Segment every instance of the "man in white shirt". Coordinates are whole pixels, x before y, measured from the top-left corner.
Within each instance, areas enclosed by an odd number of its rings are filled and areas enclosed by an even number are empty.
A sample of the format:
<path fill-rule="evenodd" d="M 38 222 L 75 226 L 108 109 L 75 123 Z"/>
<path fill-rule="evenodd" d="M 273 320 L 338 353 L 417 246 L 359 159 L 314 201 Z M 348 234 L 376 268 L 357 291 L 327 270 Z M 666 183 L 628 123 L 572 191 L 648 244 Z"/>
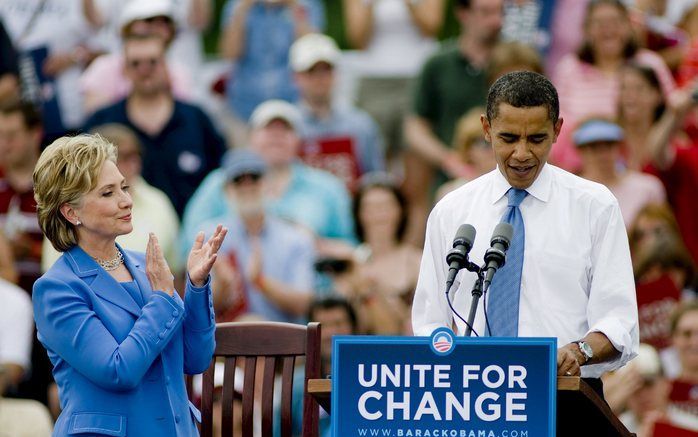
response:
<path fill-rule="evenodd" d="M 510 290 L 518 308 L 514 314 L 514 337 L 557 337 L 559 347 L 557 357 L 558 374 L 599 378 L 604 372 L 620 367 L 636 355 L 638 347 L 638 323 L 635 293 L 627 236 L 617 201 L 605 186 L 585 180 L 546 163 L 552 145 L 556 140 L 563 122 L 559 117 L 559 103 L 556 90 L 544 76 L 528 72 L 514 72 L 501 77 L 489 90 L 486 115 L 481 116 L 486 140 L 492 144 L 498 168 L 449 194 L 435 206 L 428 220 L 426 240 L 412 314 L 415 335 L 428 335 L 437 327 L 454 325 L 459 333 L 465 331 L 465 322 L 453 315 L 444 293 L 448 266 L 444 260 L 458 227 L 465 223 L 473 225 L 479 234 L 470 253 L 470 260 L 481 266 L 494 228 L 513 209 L 520 210 L 524 238 L 516 290 Z M 476 274 L 461 270 L 450 293 L 455 310 L 462 316 L 467 315 L 471 302 L 471 292 Z M 493 329 L 487 330 L 483 308 L 487 308 L 490 325 L 497 316 L 492 298 L 497 292 L 497 275 L 502 276 L 505 265 L 495 276 L 495 282 L 482 300 L 488 305 L 479 305 L 473 327 L 479 335 L 500 335 Z M 525 193 L 519 206 L 509 205 L 507 192 L 512 188 Z M 514 264 L 515 234 L 507 255 L 507 264 Z"/>

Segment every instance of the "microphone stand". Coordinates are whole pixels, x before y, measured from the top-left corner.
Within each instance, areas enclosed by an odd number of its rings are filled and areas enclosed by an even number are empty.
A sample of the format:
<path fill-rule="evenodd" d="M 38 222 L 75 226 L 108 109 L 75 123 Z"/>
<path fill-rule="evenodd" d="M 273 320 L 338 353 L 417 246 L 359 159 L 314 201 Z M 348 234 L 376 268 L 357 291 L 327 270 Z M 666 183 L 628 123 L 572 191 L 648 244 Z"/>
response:
<path fill-rule="evenodd" d="M 472 333 L 472 327 L 476 313 L 479 300 L 483 294 L 483 288 L 482 286 L 484 278 L 483 277 L 483 270 L 478 268 L 476 272 L 478 277 L 473 286 L 472 291 L 472 298 L 470 310 L 467 321 L 466 325 L 465 336 L 470 337 Z"/>

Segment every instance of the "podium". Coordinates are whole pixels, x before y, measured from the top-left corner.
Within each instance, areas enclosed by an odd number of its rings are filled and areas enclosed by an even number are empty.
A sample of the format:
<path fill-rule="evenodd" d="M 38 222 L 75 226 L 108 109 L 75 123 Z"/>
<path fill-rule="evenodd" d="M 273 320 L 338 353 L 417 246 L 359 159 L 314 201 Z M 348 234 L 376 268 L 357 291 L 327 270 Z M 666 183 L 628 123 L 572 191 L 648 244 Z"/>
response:
<path fill-rule="evenodd" d="M 611 410 L 607 403 L 584 381 L 579 377 L 570 377 L 562 376 L 557 379 L 557 436 L 591 435 L 595 437 L 618 436 L 624 437 L 636 435 L 629 432 Z M 310 379 L 306 389 L 327 412 L 331 414 L 331 379 Z"/>

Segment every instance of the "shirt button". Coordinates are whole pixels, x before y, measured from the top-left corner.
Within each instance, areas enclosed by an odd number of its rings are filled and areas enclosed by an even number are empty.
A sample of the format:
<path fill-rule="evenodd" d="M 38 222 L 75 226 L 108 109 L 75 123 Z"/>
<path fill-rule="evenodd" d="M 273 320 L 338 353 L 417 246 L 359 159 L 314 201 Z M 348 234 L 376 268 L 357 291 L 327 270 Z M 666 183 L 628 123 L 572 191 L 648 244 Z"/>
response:
<path fill-rule="evenodd" d="M 182 418 L 178 415 L 175 415 L 175 421 L 176 423 L 180 423 L 181 419 Z"/>
<path fill-rule="evenodd" d="M 174 317 L 177 317 L 179 314 L 180 313 L 176 310 L 175 309 L 172 313 L 173 318 Z"/>
<path fill-rule="evenodd" d="M 160 332 L 158 335 L 160 339 L 164 339 L 165 338 L 165 334 L 164 332 Z"/>
<path fill-rule="evenodd" d="M 165 325 L 168 329 L 172 327 L 173 323 L 172 325 L 172 321 L 167 321 Z"/>

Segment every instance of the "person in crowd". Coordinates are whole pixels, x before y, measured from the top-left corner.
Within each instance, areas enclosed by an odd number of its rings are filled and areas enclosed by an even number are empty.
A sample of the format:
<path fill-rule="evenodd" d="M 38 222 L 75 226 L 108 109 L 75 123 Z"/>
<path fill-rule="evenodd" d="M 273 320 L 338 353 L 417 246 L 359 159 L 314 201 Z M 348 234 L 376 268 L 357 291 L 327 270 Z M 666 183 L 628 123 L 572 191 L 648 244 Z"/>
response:
<path fill-rule="evenodd" d="M 681 241 L 668 235 L 660 235 L 655 238 L 654 242 L 636 256 L 634 269 L 640 329 L 640 341 L 651 345 L 661 352 L 663 356 L 669 356 L 673 353 L 669 348 L 671 341 L 670 319 L 672 314 L 681 303 L 696 298 L 696 272 L 694 264 L 690 255 Z M 667 367 L 666 371 L 673 372 L 674 368 Z"/>
<path fill-rule="evenodd" d="M 698 334 L 698 303 L 695 299 L 682 303 L 676 310 L 671 319 L 671 328 L 672 342 L 675 355 L 663 355 L 664 363 L 675 366 L 675 371 L 669 375 L 673 378 L 669 395 L 670 406 L 675 409 L 691 416 L 693 420 L 693 425 L 692 429 L 698 431 L 698 401 L 695 394 L 698 389 Z M 672 363 L 671 358 L 677 360 Z"/>
<path fill-rule="evenodd" d="M 0 106 L 0 154 L 4 163 L 0 166 L 0 227 L 12 251 L 12 257 L 17 275 L 16 283 L 30 295 L 34 283 L 41 274 L 42 253 L 41 248 L 43 237 L 36 215 L 36 206 L 32 176 L 33 169 L 38 159 L 43 130 L 42 118 L 37 109 L 30 103 L 15 100 Z M 29 377 L 22 381 L 17 390 L 17 397 L 32 398 L 44 403 L 48 403 L 47 390 L 51 382 L 51 367 L 44 348 L 33 335 L 32 368 Z"/>
<path fill-rule="evenodd" d="M 553 75 L 553 80 L 559 92 L 561 112 L 566 122 L 558 142 L 551 155 L 551 161 L 568 170 L 575 171 L 579 170 L 581 163 L 572 141 L 571 136 L 576 125 L 589 116 L 602 116 L 615 117 L 620 86 L 619 78 L 624 62 L 633 61 L 650 67 L 656 72 L 665 93 L 673 91 L 675 84 L 670 72 L 659 55 L 639 47 L 633 35 L 628 12 L 624 5 L 618 0 L 599 0 L 588 3 L 583 26 L 584 40 L 577 53 L 569 54 L 559 62 Z"/>
<path fill-rule="evenodd" d="M 608 394 L 607 398 L 613 409 L 619 413 L 619 418 L 630 432 L 636 433 L 637 437 L 649 437 L 658 436 L 654 432 L 656 422 L 671 424 L 674 427 L 678 427 L 684 430 L 698 430 L 698 418 L 670 406 L 669 395 L 671 388 L 671 383 L 663 373 L 659 354 L 651 345 L 641 344 L 636 358 L 624 367 L 604 378 L 605 382 L 604 391 Z"/>
<path fill-rule="evenodd" d="M 0 21 L 0 103 L 18 99 L 20 94 L 19 73 L 18 56 L 16 51 L 1 19 Z"/>
<path fill-rule="evenodd" d="M 574 52 L 582 43 L 584 36 L 582 31 L 585 12 L 590 0 L 555 0 L 555 4 L 550 25 L 551 39 L 545 58 L 545 72 L 550 77 L 554 72 L 559 62 L 567 55 Z"/>
<path fill-rule="evenodd" d="M 543 74 L 543 66 L 541 57 L 535 49 L 528 45 L 513 41 L 501 42 L 496 45 L 492 52 L 488 67 L 488 84 L 494 83 L 498 78 L 507 73 L 515 71 L 532 71 L 538 73 Z"/>
<path fill-rule="evenodd" d="M 618 124 L 624 129 L 625 139 L 621 152 L 624 166 L 633 170 L 643 170 L 650 160 L 647 154 L 647 145 L 651 140 L 651 134 L 655 131 L 654 126 L 661 120 L 663 116 L 667 116 L 666 105 L 660 82 L 656 73 L 652 68 L 635 63 L 630 63 L 623 67 L 621 74 L 617 118 Z"/>
<path fill-rule="evenodd" d="M 532 72 L 515 72 L 504 75 L 493 84 L 488 94 L 486 114 L 482 116 L 483 131 L 495 154 L 498 168 L 456 190 L 436 205 L 429 216 L 425 247 L 412 312 L 415 335 L 428 335 L 436 328 L 454 326 L 458 334 L 467 331 L 465 319 L 455 317 L 444 295 L 448 266 L 443 259 L 452 246 L 453 237 L 461 224 L 469 223 L 482 235 L 490 235 L 500 222 L 509 223 L 513 229 L 505 265 L 498 269 L 487 292 L 487 327 L 482 306 L 478 307 L 472 328 L 480 335 L 501 336 L 548 336 L 558 338 L 557 375 L 582 375 L 597 392 L 601 392 L 600 376 L 625 364 L 637 354 L 639 333 L 635 293 L 628 241 L 618 202 L 605 187 L 566 172 L 546 162 L 562 126 L 557 93 L 551 82 L 543 76 Z M 452 289 L 453 307 L 458 314 L 465 314 L 471 303 L 471 292 L 477 276 L 463 270 L 459 276 L 457 289 Z M 484 252 L 490 245 L 489 238 L 476 238 L 469 259 L 481 266 Z"/>
<path fill-rule="evenodd" d="M 319 239 L 319 246 L 329 247 L 339 242 L 345 244 L 354 242 L 354 228 L 351 216 L 351 203 L 348 191 L 340 179 L 324 171 L 312 168 L 299 161 L 297 157 L 300 144 L 301 117 L 297 108 L 288 102 L 272 100 L 261 104 L 255 111 L 250 120 L 251 131 L 249 148 L 261 155 L 267 165 L 263 188 L 270 213 L 301 225 L 313 232 Z M 182 224 L 182 242 L 191 241 L 195 231 L 201 224 L 219 217 L 230 217 L 235 215 L 233 207 L 224 195 L 226 178 L 222 168 L 211 173 L 201 184 L 187 205 Z M 318 247 L 321 256 L 324 247 Z"/>
<path fill-rule="evenodd" d="M 402 156 L 406 147 L 403 132 L 403 120 L 410 108 L 410 89 L 423 64 L 438 48 L 436 40 L 444 20 L 445 0 L 429 0 L 414 2 L 407 0 L 388 0 L 362 1 L 342 0 L 344 22 L 349 45 L 358 52 L 352 54 L 352 71 L 358 76 L 357 103 L 378 121 L 386 146 L 387 157 L 392 172 L 402 172 Z"/>
<path fill-rule="evenodd" d="M 406 201 L 395 180 L 387 174 L 367 174 L 363 179 L 354 198 L 354 217 L 358 239 L 361 243 L 355 252 L 359 281 L 354 296 L 359 298 L 357 307 L 361 315 L 364 330 L 371 333 L 399 335 L 410 332 L 409 324 L 411 304 L 417 280 L 421 251 L 404 240 L 407 221 L 407 208 Z"/>
<path fill-rule="evenodd" d="M 447 194 L 473 179 L 483 175 L 493 170 L 496 166 L 496 162 L 491 147 L 487 142 L 482 131 L 482 126 L 480 121 L 480 117 L 485 111 L 485 107 L 475 107 L 459 119 L 455 129 L 453 149 L 460 153 L 462 161 L 472 169 L 473 173 L 472 178 L 468 177 L 460 177 L 445 183 L 441 186 L 437 192 L 437 200 L 441 199 Z"/>
<path fill-rule="evenodd" d="M 679 380 L 685 381 L 694 385 L 698 383 L 698 352 L 696 347 L 696 343 L 698 336 L 698 300 L 691 300 L 684 303 L 675 310 L 670 323 L 673 346 L 677 353 L 679 369 L 675 376 Z"/>
<path fill-rule="evenodd" d="M 661 204 L 665 202 L 666 196 L 662 183 L 654 176 L 634 170 L 620 168 L 620 152 L 625 139 L 623 130 L 620 126 L 605 118 L 591 117 L 582 121 L 573 133 L 573 141 L 576 146 L 582 162 L 580 176 L 586 179 L 605 185 L 613 194 L 617 198 L 626 227 L 630 227 L 639 211 L 648 204 Z"/>
<path fill-rule="evenodd" d="M 339 335 L 356 335 L 360 333 L 356 311 L 347 300 L 341 297 L 332 295 L 315 299 L 310 305 L 307 316 L 308 320 L 320 323 L 321 327 L 321 374 L 325 377 L 330 377 L 332 372 L 332 337 Z M 300 436 L 302 431 L 304 380 L 304 371 L 300 369 L 294 373 L 294 392 L 292 396 L 292 431 L 294 436 Z M 332 435 L 331 419 L 330 414 L 320 407 L 319 432 L 319 437 L 328 437 Z"/>
<path fill-rule="evenodd" d="M 35 213 L 36 204 L 34 200 L 32 173 L 40 152 L 40 146 L 43 133 L 41 116 L 36 108 L 30 103 L 15 100 L 0 106 L 0 154 L 2 161 L 0 168 L 0 225 L 12 248 L 18 274 L 18 284 L 29 293 L 34 282 L 40 276 L 41 250 L 42 235 Z"/>
<path fill-rule="evenodd" d="M 698 216 L 695 212 L 695 194 L 698 190 L 698 147 L 691 141 L 687 147 L 680 136 L 682 123 L 688 111 L 696 106 L 696 101 L 692 98 L 692 89 L 679 89 L 669 96 L 665 113 L 658 122 L 654 124 L 645 144 L 645 153 L 651 165 L 644 169 L 649 172 L 658 176 L 664 185 L 668 196 L 668 201 L 674 211 L 684 242 L 691 253 L 695 262 L 698 262 Z"/>
<path fill-rule="evenodd" d="M 115 48 L 110 52 L 97 57 L 85 70 L 80 77 L 80 88 L 84 97 L 83 104 L 87 114 L 92 114 L 97 110 L 115 103 L 129 95 L 133 86 L 128 75 L 122 47 L 131 37 L 156 36 L 163 40 L 168 55 L 177 34 L 177 26 L 174 20 L 174 3 L 170 0 L 151 0 L 146 2 L 138 0 L 130 0 L 126 3 L 111 1 L 119 11 L 110 11 L 120 19 L 120 46 Z M 192 73 L 189 66 L 193 63 L 193 59 L 167 57 L 165 65 L 172 93 L 178 99 L 185 101 L 192 101 L 194 84 L 191 77 Z M 92 17 L 93 21 L 102 22 L 102 18 Z M 98 10 L 91 15 L 99 14 Z"/>
<path fill-rule="evenodd" d="M 7 392 L 16 387 L 29 372 L 31 365 L 32 336 L 34 331 L 31 299 L 24 290 L 4 279 L 0 279 L 0 300 L 2 304 L 0 308 L 0 354 L 0 398 L 4 397 Z"/>
<path fill-rule="evenodd" d="M 92 45 L 90 27 L 82 15 L 80 1 L 72 0 L 5 0 L 0 3 L 0 16 L 12 41 L 20 56 L 20 79 L 23 97 L 41 108 L 44 121 L 44 131 L 47 138 L 55 138 L 62 135 L 67 131 L 76 131 L 85 120 L 81 93 L 77 92 L 79 78 L 82 70 L 96 55 L 98 49 Z"/>
<path fill-rule="evenodd" d="M 39 339 L 48 350 L 61 401 L 62 411 L 55 425 L 55 435 L 79 434 L 97 429 L 110 434 L 190 436 L 198 435 L 195 419 L 197 412 L 188 401 L 183 375 L 201 373 L 209 367 L 213 353 L 215 325 L 209 274 L 228 229 L 218 226 L 206 243 L 203 231 L 199 233 L 187 260 L 187 278 L 183 301 L 174 287 L 174 278 L 155 236 L 151 235 L 145 255 L 120 248 L 115 241 L 116 237 L 132 231 L 132 201 L 123 177 L 116 166 L 116 147 L 98 136 L 81 135 L 57 139 L 41 155 L 34 172 L 37 213 L 42 230 L 55 248 L 65 254 L 34 284 L 33 296 L 34 314 Z"/>
<path fill-rule="evenodd" d="M 218 304 L 216 309 L 227 322 L 242 314 L 250 313 L 268 320 L 283 322 L 301 322 L 313 298 L 315 250 L 313 236 L 298 226 L 275 217 L 265 211 L 263 180 L 267 171 L 267 164 L 258 154 L 247 149 L 233 150 L 225 157 L 222 168 L 226 178 L 225 193 L 234 209 L 234 214 L 221 219 L 230 230 L 228 238 L 220 250 L 221 257 L 216 264 L 214 304 Z M 241 282 L 236 277 L 243 277 Z M 237 311 L 233 315 L 230 310 Z"/>
<path fill-rule="evenodd" d="M 355 189 L 357 180 L 364 173 L 385 170 L 383 141 L 377 123 L 365 112 L 352 106 L 333 103 L 333 90 L 336 78 L 336 70 L 341 54 L 335 42 L 326 35 L 312 33 L 302 36 L 290 48 L 290 61 L 300 93 L 300 99 L 298 106 L 302 116 L 301 136 L 303 144 L 300 151 L 303 160 L 310 165 L 330 172 L 344 181 L 350 190 Z"/>
<path fill-rule="evenodd" d="M 161 38 L 152 35 L 128 39 L 124 47 L 124 57 L 127 76 L 134 86 L 128 97 L 112 105 L 95 112 L 86 123 L 83 129 L 88 130 L 96 126 L 109 123 L 122 124 L 135 131 L 142 146 L 143 178 L 150 184 L 166 193 L 180 216 L 183 212 L 186 203 L 208 173 L 220 165 L 220 160 L 226 149 L 225 143 L 216 130 L 208 116 L 198 107 L 178 100 L 172 95 L 165 65 L 165 44 Z"/>
<path fill-rule="evenodd" d="M 672 72 L 678 72 L 678 81 L 682 85 L 681 74 L 678 70 L 686 52 L 690 45 L 690 35 L 685 29 L 693 25 L 689 22 L 694 19 L 692 11 L 697 5 L 694 0 L 631 0 L 626 3 L 634 16 L 636 34 L 642 46 L 659 54 L 663 59 Z"/>
<path fill-rule="evenodd" d="M 246 145 L 248 132 L 246 124 L 255 108 L 263 102 L 272 99 L 279 99 L 294 103 L 298 98 L 298 93 L 289 64 L 289 49 L 294 40 L 301 36 L 314 31 L 322 31 L 324 27 L 324 4 L 318 0 L 228 0 L 224 6 L 221 22 L 222 31 L 220 35 L 219 46 L 220 56 L 235 63 L 227 80 L 225 88 L 229 119 L 226 124 L 229 128 L 229 142 L 237 146 Z"/>
<path fill-rule="evenodd" d="M 0 341 L 0 428 L 3 434 L 20 437 L 49 437 L 52 429 L 52 419 L 46 407 L 37 401 L 25 399 L 11 399 L 5 397 L 8 393 L 12 393 L 21 380 L 30 372 L 31 366 L 32 339 L 34 332 L 32 307 L 31 300 L 24 290 L 4 279 L 0 279 Z"/>
<path fill-rule="evenodd" d="M 31 371 L 33 364 L 31 360 L 34 331 L 32 305 L 31 300 L 25 291 L 2 277 L 0 281 L 0 301 L 2 305 L 0 309 L 0 429 L 4 435 L 20 437 L 50 437 L 53 425 L 53 421 L 47 407 L 35 400 L 16 398 L 18 385 Z M 0 248 L 0 255 L 6 256 Z M 11 252 L 8 257 L 12 259 Z"/>
<path fill-rule="evenodd" d="M 457 152 L 450 148 L 456 121 L 471 108 L 484 104 L 487 90 L 487 67 L 492 51 L 498 40 L 502 22 L 502 0 L 459 0 L 456 4 L 455 13 L 462 30 L 456 42 L 446 47 L 427 61 L 416 81 L 413 106 L 405 121 L 405 136 L 411 151 L 405 157 L 405 175 L 404 188 L 410 209 L 409 218 L 408 239 L 416 243 L 422 241 L 424 221 L 429 209 L 431 192 L 429 188 L 434 182 L 434 174 L 439 171 L 451 178 L 467 175 L 467 169 Z"/>
<path fill-rule="evenodd" d="M 130 23 L 144 30 L 151 26 L 164 28 L 163 24 L 173 24 L 176 29 L 176 33 L 168 50 L 168 59 L 185 65 L 194 76 L 204 60 L 201 33 L 207 29 L 212 19 L 214 5 L 212 0 L 169 0 L 171 11 L 170 21 L 165 18 L 168 16 L 148 15 L 161 12 L 163 3 L 158 0 L 152 0 L 145 2 L 139 2 L 135 0 L 81 0 L 83 14 L 97 34 L 107 52 L 111 53 L 119 51 L 121 47 L 121 33 Z M 127 18 L 130 16 L 143 16 L 143 20 L 137 18 L 132 22 Z"/>
<path fill-rule="evenodd" d="M 178 279 L 181 271 L 178 242 L 179 228 L 179 219 L 168 197 L 160 190 L 147 183 L 141 176 L 142 164 L 142 149 L 136 133 L 126 126 L 118 124 L 108 124 L 94 127 L 90 133 L 99 135 L 107 141 L 115 145 L 118 153 L 117 160 L 117 167 L 125 179 L 126 185 L 130 187 L 130 194 L 132 199 L 133 225 L 133 232 L 117 237 L 117 243 L 126 249 L 144 252 L 151 232 L 156 235 L 165 258 Z M 42 250 L 42 272 L 46 272 L 61 255 L 55 250 L 48 239 L 44 238 Z"/>
<path fill-rule="evenodd" d="M 629 229 L 629 243 L 634 266 L 641 257 L 643 252 L 649 251 L 652 246 L 654 246 L 658 238 L 665 238 L 674 241 L 683 241 L 676 218 L 668 205 L 654 204 L 648 204 L 638 212 L 634 220 Z"/>

